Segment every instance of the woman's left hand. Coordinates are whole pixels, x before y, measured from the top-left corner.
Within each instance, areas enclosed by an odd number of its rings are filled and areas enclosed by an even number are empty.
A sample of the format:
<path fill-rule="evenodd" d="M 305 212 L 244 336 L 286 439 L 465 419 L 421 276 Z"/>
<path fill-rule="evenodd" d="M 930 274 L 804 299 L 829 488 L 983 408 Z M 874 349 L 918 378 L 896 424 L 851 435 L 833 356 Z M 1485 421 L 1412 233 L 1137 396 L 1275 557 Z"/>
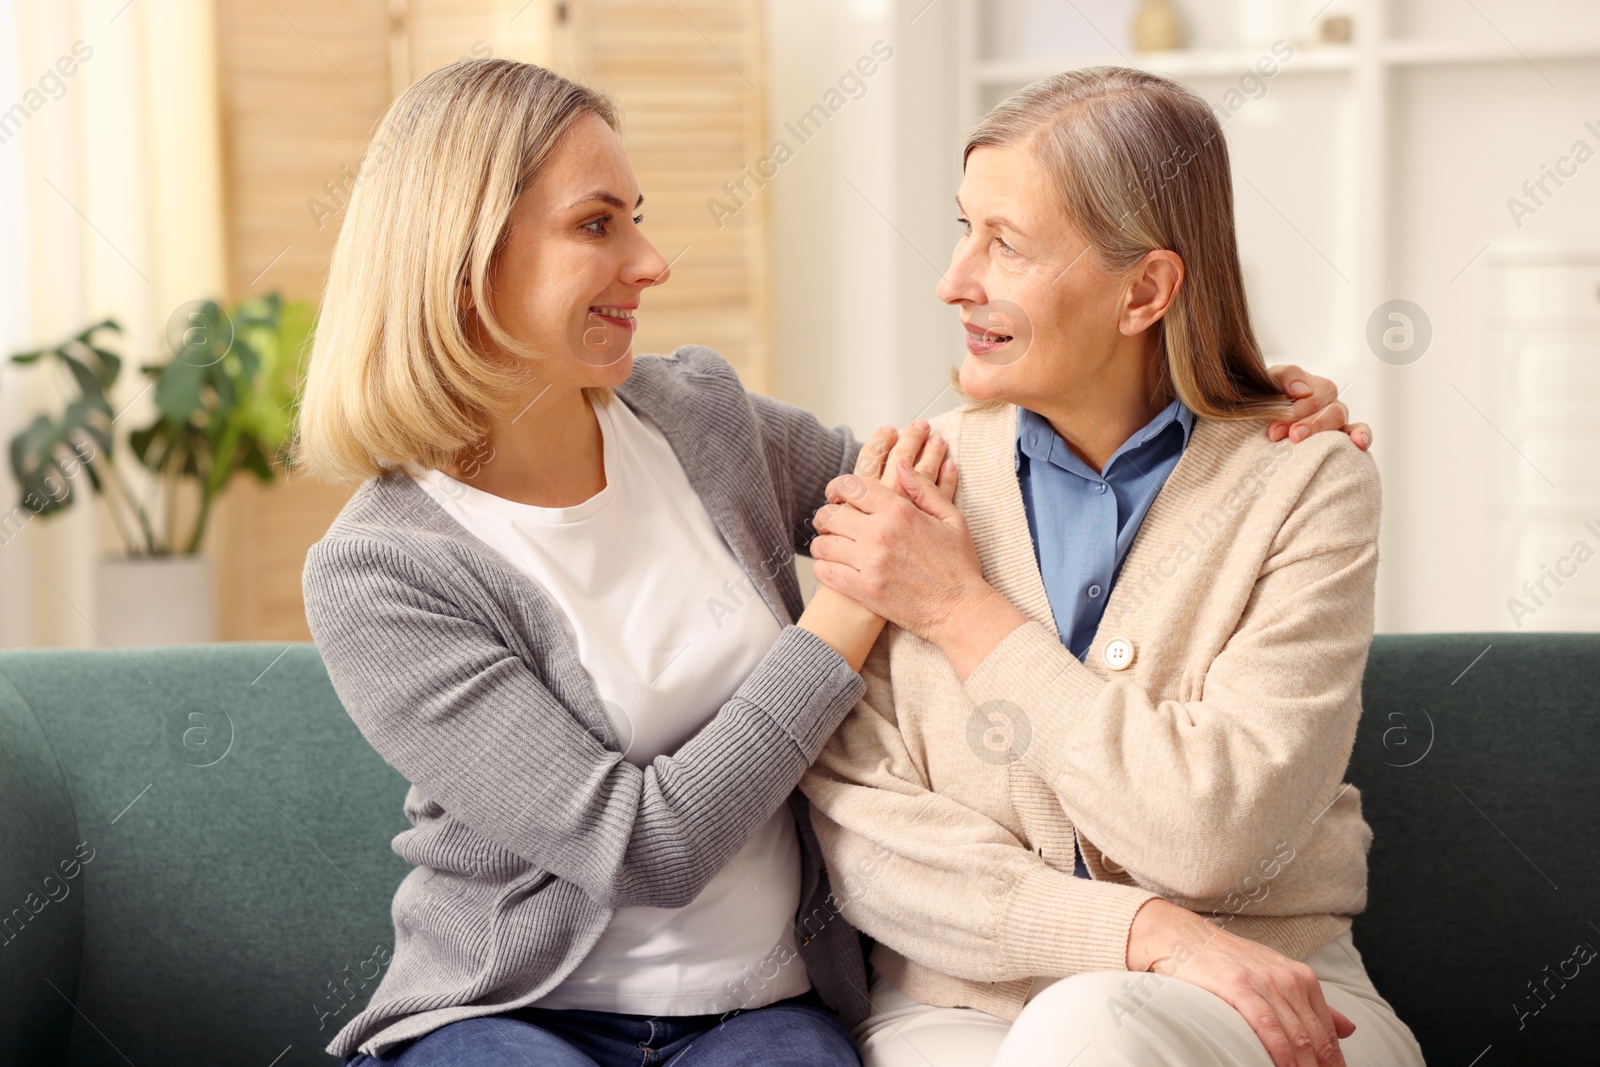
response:
<path fill-rule="evenodd" d="M 1372 442 L 1372 430 L 1366 423 L 1348 423 L 1349 410 L 1338 398 L 1338 389 L 1332 380 L 1309 374 L 1295 365 L 1275 365 L 1266 369 L 1282 393 L 1293 400 L 1289 418 L 1272 422 L 1268 427 L 1268 437 L 1276 442 L 1287 437 L 1293 442 L 1301 442 L 1317 432 L 1339 430 L 1349 436 L 1359 449 L 1366 450 Z"/>
<path fill-rule="evenodd" d="M 1001 638 L 1027 619 L 987 582 L 963 516 L 930 479 L 896 461 L 904 497 L 877 481 L 847 474 L 828 485 L 828 504 L 818 511 L 815 524 L 820 534 L 812 544 L 815 577 L 822 585 L 848 595 L 900 627 L 950 652 L 957 634 L 966 639 Z"/>

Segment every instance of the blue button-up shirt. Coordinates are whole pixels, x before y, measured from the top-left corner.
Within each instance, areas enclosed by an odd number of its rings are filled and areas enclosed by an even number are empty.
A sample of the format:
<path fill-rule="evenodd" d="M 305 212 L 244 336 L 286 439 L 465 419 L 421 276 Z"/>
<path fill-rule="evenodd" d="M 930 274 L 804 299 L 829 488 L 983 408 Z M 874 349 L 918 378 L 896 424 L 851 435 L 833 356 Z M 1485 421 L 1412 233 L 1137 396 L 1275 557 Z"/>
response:
<path fill-rule="evenodd" d="M 1122 563 L 1144 517 L 1185 449 L 1195 418 L 1191 410 L 1175 399 L 1115 451 L 1099 473 L 1072 452 L 1043 416 L 1019 408 L 1015 466 L 1035 554 L 1061 641 L 1081 660 L 1086 656 Z"/>
<path fill-rule="evenodd" d="M 1061 643 L 1082 661 L 1088 652 L 1124 559 L 1149 508 L 1179 460 L 1192 432 L 1195 415 L 1176 399 L 1115 451 L 1102 471 L 1097 472 L 1070 450 L 1044 417 L 1026 409 L 1018 409 L 1015 467 L 1035 554 Z M 1074 873 L 1088 878 L 1080 853 Z"/>

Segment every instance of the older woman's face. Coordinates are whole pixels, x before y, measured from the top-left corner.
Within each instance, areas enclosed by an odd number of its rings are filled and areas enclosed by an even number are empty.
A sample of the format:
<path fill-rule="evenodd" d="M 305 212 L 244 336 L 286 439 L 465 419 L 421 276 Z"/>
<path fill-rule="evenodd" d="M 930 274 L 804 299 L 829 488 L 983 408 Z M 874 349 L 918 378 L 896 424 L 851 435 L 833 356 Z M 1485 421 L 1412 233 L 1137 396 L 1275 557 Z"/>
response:
<path fill-rule="evenodd" d="M 600 117 L 586 113 L 566 132 L 532 185 L 523 191 L 514 205 L 508 240 L 497 256 L 491 302 L 496 315 L 511 334 L 541 356 L 537 372 L 540 382 L 582 387 L 617 385 L 631 372 L 631 348 L 642 290 L 667 280 L 668 265 L 639 228 L 642 199 L 622 142 Z"/>
<path fill-rule="evenodd" d="M 968 156 L 957 202 L 966 233 L 958 240 L 949 269 L 937 288 L 941 300 L 959 307 L 967 335 L 967 355 L 959 371 L 962 389 L 976 400 L 1002 400 L 1028 407 L 1051 406 L 1102 384 L 1119 342 L 1127 344 L 1118 329 L 1126 286 L 1121 279 L 1104 273 L 1061 209 L 1053 182 L 1028 145 L 979 147 Z"/>

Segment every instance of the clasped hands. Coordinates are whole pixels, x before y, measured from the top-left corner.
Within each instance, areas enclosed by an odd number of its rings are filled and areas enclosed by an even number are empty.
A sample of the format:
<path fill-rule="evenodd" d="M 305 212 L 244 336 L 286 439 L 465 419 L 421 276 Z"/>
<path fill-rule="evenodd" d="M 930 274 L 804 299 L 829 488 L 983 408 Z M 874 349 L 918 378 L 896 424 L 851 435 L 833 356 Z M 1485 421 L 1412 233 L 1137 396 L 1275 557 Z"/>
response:
<path fill-rule="evenodd" d="M 956 468 L 947 457 L 947 445 L 924 420 L 916 420 L 897 434 L 881 429 L 863 450 L 855 473 L 835 478 L 826 489 L 828 504 L 817 511 L 814 523 L 819 535 L 810 545 L 817 582 L 855 600 L 887 620 L 938 645 L 940 630 L 965 613 L 960 608 L 986 599 L 985 592 L 998 596 L 986 580 L 965 520 L 953 503 L 957 480 Z"/>

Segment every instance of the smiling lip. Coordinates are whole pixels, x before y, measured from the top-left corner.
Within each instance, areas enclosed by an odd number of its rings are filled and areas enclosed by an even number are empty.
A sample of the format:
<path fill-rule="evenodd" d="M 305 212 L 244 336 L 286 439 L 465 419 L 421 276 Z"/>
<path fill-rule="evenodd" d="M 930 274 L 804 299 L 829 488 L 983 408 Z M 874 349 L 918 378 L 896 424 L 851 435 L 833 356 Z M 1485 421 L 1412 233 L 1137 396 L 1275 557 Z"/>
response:
<path fill-rule="evenodd" d="M 1014 339 L 993 329 L 986 329 L 964 321 L 963 325 L 966 331 L 966 348 L 972 355 L 981 356 L 994 352 L 1010 343 Z"/>
<path fill-rule="evenodd" d="M 598 318 L 605 323 L 630 332 L 637 330 L 637 322 L 632 313 L 639 307 L 638 303 L 628 305 L 593 305 L 588 308 L 589 317 Z"/>

